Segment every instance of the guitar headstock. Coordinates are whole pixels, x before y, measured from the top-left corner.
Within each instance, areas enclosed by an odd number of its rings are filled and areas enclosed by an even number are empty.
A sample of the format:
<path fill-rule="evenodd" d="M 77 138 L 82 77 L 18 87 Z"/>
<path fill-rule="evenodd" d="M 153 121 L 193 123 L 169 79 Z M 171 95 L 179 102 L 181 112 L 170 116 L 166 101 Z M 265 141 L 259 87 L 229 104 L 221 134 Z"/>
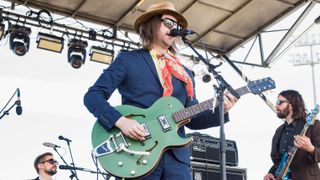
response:
<path fill-rule="evenodd" d="M 261 80 L 250 81 L 247 86 L 248 87 L 250 92 L 254 94 L 258 94 L 265 91 L 270 90 L 275 88 L 275 84 L 274 80 L 272 80 L 269 76 L 268 78 L 260 79 Z"/>
<path fill-rule="evenodd" d="M 314 123 L 315 117 L 318 113 L 319 111 L 319 105 L 316 105 L 311 111 L 308 115 L 307 119 L 306 120 L 306 124 L 311 125 Z"/>

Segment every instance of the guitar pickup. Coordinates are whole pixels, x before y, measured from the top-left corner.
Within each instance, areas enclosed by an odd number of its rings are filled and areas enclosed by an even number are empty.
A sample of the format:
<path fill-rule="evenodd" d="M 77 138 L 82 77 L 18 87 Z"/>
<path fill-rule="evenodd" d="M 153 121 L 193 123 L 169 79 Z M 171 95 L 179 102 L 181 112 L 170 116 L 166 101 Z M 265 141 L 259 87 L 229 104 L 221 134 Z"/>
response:
<path fill-rule="evenodd" d="M 157 118 L 164 132 L 170 131 L 171 129 L 170 125 L 165 115 L 161 115 Z"/>
<path fill-rule="evenodd" d="M 145 139 L 147 139 L 151 138 L 151 134 L 149 129 L 146 123 L 145 122 L 141 124 L 143 127 L 145 131 Z"/>

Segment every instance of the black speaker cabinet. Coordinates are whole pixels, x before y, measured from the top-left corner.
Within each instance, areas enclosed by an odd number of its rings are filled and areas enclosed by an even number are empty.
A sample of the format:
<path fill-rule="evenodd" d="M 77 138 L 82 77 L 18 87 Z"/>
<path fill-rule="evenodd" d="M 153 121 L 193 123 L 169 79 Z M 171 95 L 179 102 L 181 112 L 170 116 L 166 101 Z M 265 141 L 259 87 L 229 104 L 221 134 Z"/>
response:
<path fill-rule="evenodd" d="M 220 168 L 220 166 L 215 164 L 211 164 L 198 162 L 191 161 L 191 171 L 192 179 L 195 180 L 217 180 L 221 179 Z M 237 167 L 226 166 L 226 172 L 227 180 L 245 180 L 247 179 L 246 170 L 245 168 L 241 168 Z"/>
<path fill-rule="evenodd" d="M 214 137 L 209 136 L 204 134 L 196 133 L 190 133 L 192 134 L 187 134 L 188 137 L 192 137 L 193 138 L 193 142 L 189 145 L 190 157 L 191 161 L 196 161 L 206 163 L 220 164 L 220 146 L 219 139 Z M 238 166 L 238 153 L 236 145 L 236 142 L 231 140 L 226 140 L 226 165 L 231 166 Z"/>

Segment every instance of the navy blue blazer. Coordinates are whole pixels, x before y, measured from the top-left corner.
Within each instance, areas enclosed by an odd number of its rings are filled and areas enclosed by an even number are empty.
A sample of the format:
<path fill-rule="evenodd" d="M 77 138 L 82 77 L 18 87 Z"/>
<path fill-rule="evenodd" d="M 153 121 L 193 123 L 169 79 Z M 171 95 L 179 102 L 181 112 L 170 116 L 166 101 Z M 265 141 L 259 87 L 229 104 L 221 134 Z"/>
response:
<path fill-rule="evenodd" d="M 141 108 L 148 108 L 157 100 L 162 97 L 163 92 L 163 88 L 159 79 L 154 62 L 148 50 L 142 49 L 126 52 L 120 52 L 117 57 L 108 68 L 104 70 L 93 86 L 89 88 L 88 92 L 84 95 L 84 104 L 106 130 L 110 130 L 122 115 L 109 104 L 108 100 L 113 93 L 117 88 L 121 96 L 122 100 L 122 104 L 131 105 Z M 211 110 L 205 111 L 195 116 L 186 126 L 191 129 L 203 129 L 216 126 L 219 126 L 219 110 L 216 108 L 213 114 Z M 172 81 L 174 89 L 172 96 L 176 98 L 186 107 L 193 105 L 198 103 L 198 102 L 195 96 L 192 101 L 188 98 L 184 83 L 173 76 Z M 185 163 L 190 164 L 190 157 L 188 147 L 174 148 L 173 153 L 178 160 Z M 185 131 L 184 127 L 181 127 L 178 132 L 180 136 L 185 137 Z M 194 78 L 192 72 L 186 68 L 186 70 L 194 82 Z M 225 114 L 225 122 L 229 121 L 228 114 Z"/>

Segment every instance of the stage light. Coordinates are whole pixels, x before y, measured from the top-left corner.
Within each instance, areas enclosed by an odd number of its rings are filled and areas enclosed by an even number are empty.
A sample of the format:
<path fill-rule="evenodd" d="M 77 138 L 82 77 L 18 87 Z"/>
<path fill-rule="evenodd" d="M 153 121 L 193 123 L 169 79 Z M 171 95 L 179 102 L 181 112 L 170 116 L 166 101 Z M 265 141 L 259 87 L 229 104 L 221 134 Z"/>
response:
<path fill-rule="evenodd" d="M 77 69 L 81 67 L 81 65 L 85 63 L 86 53 L 86 49 L 85 49 L 88 45 L 89 44 L 85 41 L 80 40 L 76 39 L 72 39 L 68 44 L 68 61 L 71 65 L 73 68 Z"/>
<path fill-rule="evenodd" d="M 5 33 L 5 25 L 1 23 L 0 26 L 0 41 L 2 39 Z"/>
<path fill-rule="evenodd" d="M 10 29 L 10 48 L 16 55 L 21 56 L 25 55 L 28 51 L 29 50 L 30 40 L 29 35 L 31 34 L 31 30 L 30 28 L 16 25 L 13 25 Z"/>
<path fill-rule="evenodd" d="M 54 36 L 56 35 L 47 34 L 39 32 L 37 42 L 38 46 L 37 47 L 41 49 L 47 50 L 59 53 L 61 53 L 62 50 L 64 45 L 64 39 L 62 37 Z"/>
<path fill-rule="evenodd" d="M 90 54 L 91 57 L 90 60 L 96 62 L 107 64 L 111 64 L 113 60 L 114 56 L 114 50 L 112 49 L 103 48 L 95 46 L 92 46 Z"/>

